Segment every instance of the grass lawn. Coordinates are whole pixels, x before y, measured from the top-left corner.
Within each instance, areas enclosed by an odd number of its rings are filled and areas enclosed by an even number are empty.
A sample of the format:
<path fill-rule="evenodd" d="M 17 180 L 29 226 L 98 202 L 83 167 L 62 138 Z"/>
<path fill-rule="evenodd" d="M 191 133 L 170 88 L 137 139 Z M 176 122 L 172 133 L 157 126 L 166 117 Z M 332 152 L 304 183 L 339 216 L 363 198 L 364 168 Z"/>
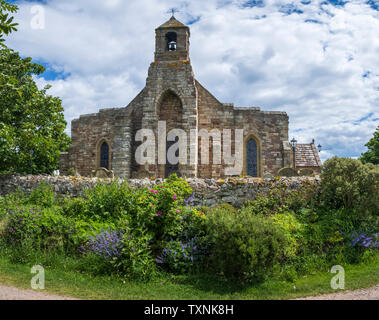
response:
<path fill-rule="evenodd" d="M 102 299 L 151 300 L 158 299 L 169 300 L 173 299 L 178 300 L 186 299 L 191 300 L 211 299 L 218 300 L 246 299 L 250 300 L 259 299 L 288 299 L 335 292 L 330 286 L 330 279 L 336 275 L 326 272 L 321 272 L 316 274 L 305 276 L 292 283 L 272 279 L 256 286 L 239 287 L 235 284 L 223 282 L 213 277 L 185 276 L 176 277 L 162 274 L 162 278 L 145 283 L 127 281 L 114 277 L 96 277 L 73 271 L 69 264 L 62 263 L 59 267 L 50 268 L 45 266 L 45 288 L 42 292 L 84 299 Z M 369 287 L 379 283 L 379 255 L 372 262 L 364 264 L 345 266 L 345 289 L 349 290 Z M 7 257 L 0 256 L 0 284 L 21 288 L 30 289 L 30 281 L 33 276 L 30 272 L 31 266 L 11 263 Z"/>

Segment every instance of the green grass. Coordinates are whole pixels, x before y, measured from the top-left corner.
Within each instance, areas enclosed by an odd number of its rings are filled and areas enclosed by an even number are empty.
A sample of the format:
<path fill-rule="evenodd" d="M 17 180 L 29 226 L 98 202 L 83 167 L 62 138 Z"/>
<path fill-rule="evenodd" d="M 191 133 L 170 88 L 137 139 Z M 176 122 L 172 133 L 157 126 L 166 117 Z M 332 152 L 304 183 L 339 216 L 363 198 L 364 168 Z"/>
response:
<path fill-rule="evenodd" d="M 330 286 L 330 281 L 334 274 L 323 272 L 302 277 L 294 282 L 288 282 L 276 280 L 269 280 L 259 285 L 240 287 L 235 284 L 224 282 L 214 277 L 208 276 L 184 276 L 176 277 L 163 274 L 161 278 L 145 283 L 127 281 L 114 277 L 107 277 L 93 276 L 73 271 L 73 262 L 68 260 L 55 267 L 45 267 L 45 288 L 42 292 L 84 299 L 123 299 L 130 300 L 161 299 L 176 300 L 189 299 L 193 300 L 210 299 L 218 300 L 247 299 L 288 299 L 335 292 Z M 345 287 L 349 290 L 369 287 L 378 284 L 379 266 L 379 258 L 377 255 L 370 263 L 345 266 Z M 31 266 L 11 263 L 9 258 L 0 255 L 0 284 L 21 288 L 30 289 L 30 281 L 33 276 L 30 272 Z"/>

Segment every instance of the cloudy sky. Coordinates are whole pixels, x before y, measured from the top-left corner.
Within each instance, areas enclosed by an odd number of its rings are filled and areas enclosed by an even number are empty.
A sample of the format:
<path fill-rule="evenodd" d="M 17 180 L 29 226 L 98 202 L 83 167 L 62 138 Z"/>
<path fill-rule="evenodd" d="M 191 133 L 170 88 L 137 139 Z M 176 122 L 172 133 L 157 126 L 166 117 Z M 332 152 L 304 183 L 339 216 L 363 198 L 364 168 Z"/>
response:
<path fill-rule="evenodd" d="M 97 112 L 101 108 L 125 107 L 144 86 L 149 65 L 153 61 L 155 28 L 170 18 L 169 9 L 174 7 L 179 10 L 175 17 L 191 27 L 191 60 L 196 78 L 222 102 L 232 102 L 237 106 L 258 106 L 265 110 L 286 111 L 290 119 L 290 140 L 293 136 L 300 142 L 309 143 L 313 138 L 324 147 L 320 157 L 324 160 L 334 155 L 356 157 L 366 150 L 365 144 L 372 136 L 379 123 L 379 0 L 324 1 L 316 0 L 291 1 L 283 0 L 193 0 L 189 1 L 153 0 L 66 0 L 20 1 L 10 1 L 18 4 L 20 9 L 16 17 L 20 29 L 7 38 L 6 44 L 24 56 L 32 56 L 34 61 L 44 65 L 48 71 L 36 80 L 41 88 L 51 83 L 49 93 L 62 99 L 69 132 L 71 120 L 82 114 Z"/>

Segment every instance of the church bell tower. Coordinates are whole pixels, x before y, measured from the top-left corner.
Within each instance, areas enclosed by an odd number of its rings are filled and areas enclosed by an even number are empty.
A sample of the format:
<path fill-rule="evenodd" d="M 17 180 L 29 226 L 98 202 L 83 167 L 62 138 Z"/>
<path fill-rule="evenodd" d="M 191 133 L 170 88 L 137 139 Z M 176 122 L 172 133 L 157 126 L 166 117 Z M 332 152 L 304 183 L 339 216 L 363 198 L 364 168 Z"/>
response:
<path fill-rule="evenodd" d="M 156 35 L 155 58 L 149 68 L 146 86 L 141 97 L 140 105 L 143 106 L 142 115 L 142 128 L 150 129 L 156 134 L 155 153 L 156 160 L 154 164 L 145 164 L 141 169 L 148 172 L 150 176 L 165 178 L 173 173 L 190 177 L 195 177 L 197 173 L 197 128 L 198 122 L 197 105 L 198 97 L 195 79 L 189 57 L 189 45 L 190 29 L 173 16 L 166 22 L 154 30 Z M 178 151 L 181 159 L 170 163 L 167 157 L 169 147 L 178 140 L 173 140 L 167 136 L 174 129 L 180 130 L 181 139 L 186 142 L 186 148 Z M 165 130 L 161 130 L 158 124 L 165 123 Z M 195 137 L 190 138 L 191 130 L 195 132 Z"/>
<path fill-rule="evenodd" d="M 190 28 L 180 22 L 173 16 L 168 20 L 168 21 L 159 27 L 155 30 L 156 34 L 156 40 L 155 61 L 168 61 L 189 60 L 189 46 Z"/>

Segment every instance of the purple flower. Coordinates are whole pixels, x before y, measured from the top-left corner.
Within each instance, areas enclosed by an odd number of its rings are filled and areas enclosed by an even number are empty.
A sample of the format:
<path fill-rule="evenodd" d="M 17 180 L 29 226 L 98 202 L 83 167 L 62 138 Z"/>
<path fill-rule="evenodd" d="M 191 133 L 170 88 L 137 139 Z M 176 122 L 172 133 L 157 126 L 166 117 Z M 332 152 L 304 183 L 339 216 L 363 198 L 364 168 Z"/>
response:
<path fill-rule="evenodd" d="M 88 245 L 87 251 L 92 252 L 106 259 L 110 259 L 116 257 L 118 257 L 121 253 L 122 249 L 124 245 L 124 234 L 120 231 L 115 231 L 110 228 L 109 227 L 109 231 L 102 230 L 101 232 L 94 237 L 91 236 L 88 241 Z"/>
<path fill-rule="evenodd" d="M 359 234 L 356 232 L 355 231 L 352 235 L 351 247 L 352 246 L 359 246 L 367 248 L 375 248 L 379 247 L 379 241 L 376 241 L 378 237 L 378 234 L 374 234 L 373 236 L 369 236 L 364 234 L 363 233 Z M 376 238 L 375 240 L 373 239 Z"/>

